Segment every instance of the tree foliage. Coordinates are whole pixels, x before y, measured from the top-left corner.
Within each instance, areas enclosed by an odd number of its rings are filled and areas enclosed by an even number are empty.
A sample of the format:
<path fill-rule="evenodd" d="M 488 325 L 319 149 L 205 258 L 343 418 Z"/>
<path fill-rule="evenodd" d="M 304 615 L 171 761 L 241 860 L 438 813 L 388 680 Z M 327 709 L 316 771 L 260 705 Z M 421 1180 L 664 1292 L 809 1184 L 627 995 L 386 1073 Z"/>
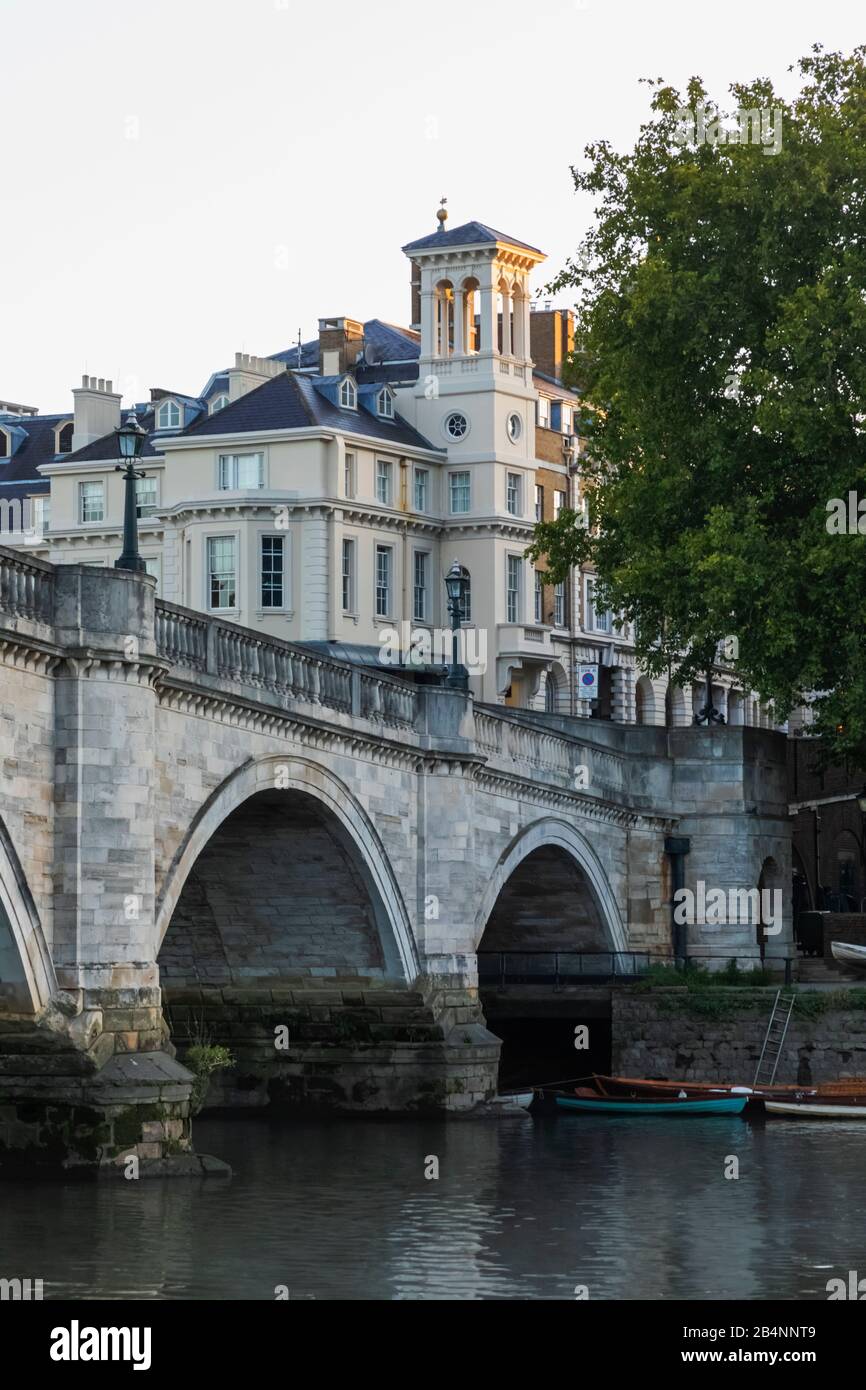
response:
<path fill-rule="evenodd" d="M 784 715 L 809 692 L 817 692 L 816 714 L 835 751 L 866 755 L 866 536 L 828 530 L 828 505 L 853 491 L 866 500 L 866 45 L 845 56 L 815 47 L 798 65 L 799 95 L 785 102 L 766 79 L 730 86 L 732 100 L 723 111 L 694 77 L 684 96 L 660 80 L 650 82 L 651 112 L 631 153 L 619 154 L 605 140 L 586 147 L 587 168 L 571 170 L 577 189 L 596 196 L 595 223 L 575 256 L 549 288 L 576 290 L 576 349 L 565 370 L 587 403 L 581 483 L 591 509 L 589 528 L 571 511 L 537 527 L 530 557 L 546 556 L 555 582 L 574 564 L 591 561 L 599 573 L 599 599 L 637 626 L 638 655 L 653 674 L 674 666 L 684 680 L 701 674 L 720 639 L 737 638 L 739 676 Z M 778 145 L 719 139 L 719 129 L 738 129 L 735 108 L 773 112 L 764 129 Z M 703 116 L 707 139 L 683 141 L 685 107 Z"/>

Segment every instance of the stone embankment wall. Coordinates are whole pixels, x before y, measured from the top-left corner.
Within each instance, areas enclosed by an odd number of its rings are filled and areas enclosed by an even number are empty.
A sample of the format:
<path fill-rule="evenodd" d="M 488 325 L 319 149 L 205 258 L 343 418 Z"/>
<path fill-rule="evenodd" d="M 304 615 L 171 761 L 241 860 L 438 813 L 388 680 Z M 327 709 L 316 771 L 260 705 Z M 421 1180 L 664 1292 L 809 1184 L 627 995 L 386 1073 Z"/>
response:
<path fill-rule="evenodd" d="M 720 1081 L 752 1084 L 776 993 L 775 988 L 722 988 L 688 992 L 684 987 L 616 992 L 613 1000 L 612 1031 L 612 1066 L 615 1073 L 638 1077 Z M 866 989 L 840 987 L 838 991 L 799 991 L 777 1072 L 776 1082 L 810 1084 L 866 1075 Z"/>

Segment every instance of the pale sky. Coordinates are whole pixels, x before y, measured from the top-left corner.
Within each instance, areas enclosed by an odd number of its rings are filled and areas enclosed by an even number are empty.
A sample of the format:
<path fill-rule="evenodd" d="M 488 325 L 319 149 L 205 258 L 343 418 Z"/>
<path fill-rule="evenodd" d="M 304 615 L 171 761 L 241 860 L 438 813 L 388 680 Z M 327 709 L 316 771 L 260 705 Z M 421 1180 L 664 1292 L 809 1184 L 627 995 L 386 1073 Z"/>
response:
<path fill-rule="evenodd" d="M 548 252 L 537 286 L 574 250 L 591 211 L 575 194 L 569 170 L 589 140 L 604 137 L 629 148 L 649 107 L 640 77 L 662 77 L 680 87 L 696 73 L 720 99 L 730 82 L 768 75 L 789 95 L 796 85 L 786 69 L 815 42 L 848 51 L 864 38 L 862 4 L 849 0 L 767 0 L 761 5 L 655 0 L 441 0 L 419 7 L 388 0 L 0 0 L 0 199 L 0 398 L 53 411 L 71 409 L 71 390 L 83 373 L 115 379 L 127 404 L 157 386 L 194 393 L 238 351 L 266 355 L 317 335 L 317 318 L 335 314 L 409 322 L 409 267 L 400 246 L 435 230 L 438 199 L 447 194 L 451 227 L 475 218 Z"/>

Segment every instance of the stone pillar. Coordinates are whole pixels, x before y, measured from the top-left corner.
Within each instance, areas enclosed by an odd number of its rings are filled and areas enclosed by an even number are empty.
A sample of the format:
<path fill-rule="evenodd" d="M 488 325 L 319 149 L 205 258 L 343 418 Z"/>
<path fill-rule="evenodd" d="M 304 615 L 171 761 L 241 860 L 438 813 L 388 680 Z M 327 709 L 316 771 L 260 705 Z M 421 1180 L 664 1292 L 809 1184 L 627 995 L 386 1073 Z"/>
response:
<path fill-rule="evenodd" d="M 65 655 L 56 672 L 54 958 L 59 987 L 82 994 L 86 1008 L 104 1008 L 104 1029 L 120 1032 L 122 1050 L 159 1047 L 163 1036 L 154 933 L 154 765 L 156 680 L 165 667 L 156 657 L 153 579 L 126 571 L 76 565 L 59 567 L 56 573 L 56 633 Z"/>
<path fill-rule="evenodd" d="M 504 356 L 512 356 L 512 331 L 511 316 L 512 296 L 503 289 L 502 294 L 502 352 Z"/>
<path fill-rule="evenodd" d="M 612 710 L 613 722 L 634 724 L 636 718 L 635 689 L 635 673 L 632 667 L 617 666 L 612 669 Z"/>
<path fill-rule="evenodd" d="M 454 296 L 454 354 L 459 356 L 466 355 L 466 344 L 465 337 L 466 333 L 465 320 L 465 297 L 463 289 L 455 289 Z"/>

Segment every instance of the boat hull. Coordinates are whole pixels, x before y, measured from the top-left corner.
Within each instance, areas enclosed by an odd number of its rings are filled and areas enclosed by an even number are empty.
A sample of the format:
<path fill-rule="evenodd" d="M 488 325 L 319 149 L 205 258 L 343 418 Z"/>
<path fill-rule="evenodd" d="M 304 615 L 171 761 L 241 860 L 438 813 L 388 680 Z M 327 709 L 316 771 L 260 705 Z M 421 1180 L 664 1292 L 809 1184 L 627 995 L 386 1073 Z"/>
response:
<path fill-rule="evenodd" d="M 592 1113 L 647 1115 L 691 1114 L 698 1115 L 727 1114 L 741 1114 L 749 1097 L 725 1097 L 716 1099 L 642 1100 L 556 1096 L 556 1104 L 562 1108 Z"/>
<path fill-rule="evenodd" d="M 822 1102 L 784 1102 L 767 1100 L 764 1105 L 767 1112 L 774 1115 L 810 1119 L 851 1119 L 866 1120 L 866 1105 L 851 1105 Z"/>
<path fill-rule="evenodd" d="M 866 971 L 866 947 L 856 945 L 848 943 L 833 941 L 831 945 L 831 952 L 835 960 L 849 967 L 862 971 Z"/>

